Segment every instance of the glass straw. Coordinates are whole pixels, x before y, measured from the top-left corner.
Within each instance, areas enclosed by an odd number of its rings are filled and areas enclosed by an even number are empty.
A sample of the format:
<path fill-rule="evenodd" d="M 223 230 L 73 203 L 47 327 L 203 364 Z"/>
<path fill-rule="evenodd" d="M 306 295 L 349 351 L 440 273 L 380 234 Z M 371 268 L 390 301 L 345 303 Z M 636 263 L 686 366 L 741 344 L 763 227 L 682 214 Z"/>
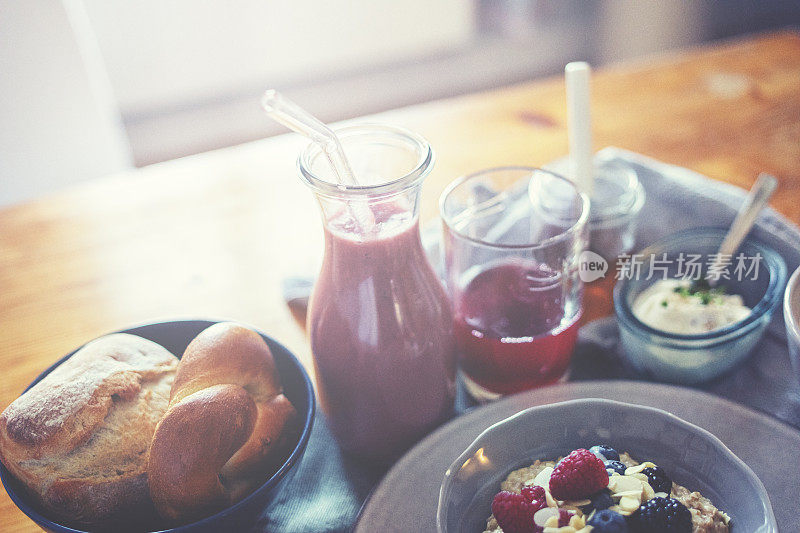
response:
<path fill-rule="evenodd" d="M 350 185 L 358 185 L 351 167 L 344 153 L 343 147 L 335 133 L 325 124 L 277 91 L 272 89 L 266 91 L 261 100 L 262 107 L 271 118 L 295 132 L 305 135 L 320 146 L 325 154 L 333 170 L 339 184 Z"/>
<path fill-rule="evenodd" d="M 290 129 L 307 137 L 321 148 L 334 172 L 338 185 L 343 187 L 348 186 L 359 186 L 357 181 L 337 135 L 325 124 L 273 88 L 265 92 L 261 101 L 262 107 L 272 119 Z M 360 199 L 352 199 L 345 202 L 346 207 L 362 234 L 369 230 L 375 230 L 375 219 L 369 203 Z"/>

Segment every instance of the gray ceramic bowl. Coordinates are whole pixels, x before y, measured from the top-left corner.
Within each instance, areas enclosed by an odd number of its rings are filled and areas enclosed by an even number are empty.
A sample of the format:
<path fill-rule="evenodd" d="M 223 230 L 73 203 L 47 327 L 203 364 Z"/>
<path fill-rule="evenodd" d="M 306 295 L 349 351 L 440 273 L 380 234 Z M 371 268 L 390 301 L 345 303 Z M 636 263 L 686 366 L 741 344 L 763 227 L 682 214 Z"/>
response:
<path fill-rule="evenodd" d="M 620 451 L 626 451 L 639 460 L 649 460 L 663 467 L 675 482 L 705 495 L 719 508 L 732 516 L 732 533 L 773 533 L 777 531 L 774 515 L 764 486 L 754 473 L 719 440 L 710 433 L 659 409 L 600 399 L 582 399 L 529 408 L 488 428 L 452 464 L 446 472 L 441 486 L 437 514 L 437 525 L 439 533 L 477 533 L 484 530 L 494 494 L 500 490 L 500 482 L 514 469 L 529 465 L 536 459 L 554 458 L 577 448 L 587 448 L 596 444 L 608 444 Z"/>

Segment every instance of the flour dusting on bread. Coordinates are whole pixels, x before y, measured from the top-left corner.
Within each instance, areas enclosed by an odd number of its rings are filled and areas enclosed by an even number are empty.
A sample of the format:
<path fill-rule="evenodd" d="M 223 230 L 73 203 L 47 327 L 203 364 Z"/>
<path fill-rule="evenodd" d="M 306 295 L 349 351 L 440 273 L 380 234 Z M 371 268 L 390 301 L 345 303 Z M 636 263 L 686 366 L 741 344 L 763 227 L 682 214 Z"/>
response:
<path fill-rule="evenodd" d="M 53 512 L 74 522 L 97 522 L 150 505 L 146 475 L 148 449 L 157 423 L 166 409 L 178 359 L 160 345 L 134 335 L 112 334 L 90 342 L 9 406 L 0 416 L 0 460 Z"/>

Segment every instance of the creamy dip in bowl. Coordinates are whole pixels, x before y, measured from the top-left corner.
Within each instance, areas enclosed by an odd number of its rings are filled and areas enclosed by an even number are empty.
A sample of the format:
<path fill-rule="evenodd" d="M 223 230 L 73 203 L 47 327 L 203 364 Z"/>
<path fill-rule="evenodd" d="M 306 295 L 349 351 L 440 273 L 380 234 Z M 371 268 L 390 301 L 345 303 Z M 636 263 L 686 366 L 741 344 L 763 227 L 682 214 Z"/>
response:
<path fill-rule="evenodd" d="M 657 282 L 640 293 L 633 302 L 633 313 L 643 323 L 657 330 L 684 335 L 707 333 L 742 320 L 750 314 L 751 309 L 745 305 L 741 296 L 737 294 L 728 294 L 725 286 L 698 288 L 694 287 L 691 280 L 681 279 L 665 279 Z"/>

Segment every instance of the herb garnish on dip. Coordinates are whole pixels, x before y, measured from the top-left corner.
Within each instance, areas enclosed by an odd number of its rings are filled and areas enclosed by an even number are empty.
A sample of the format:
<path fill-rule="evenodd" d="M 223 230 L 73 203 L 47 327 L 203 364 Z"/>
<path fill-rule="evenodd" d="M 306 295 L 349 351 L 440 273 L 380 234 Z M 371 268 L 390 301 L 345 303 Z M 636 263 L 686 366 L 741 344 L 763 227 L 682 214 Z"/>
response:
<path fill-rule="evenodd" d="M 724 287 L 711 287 L 707 284 L 692 284 L 691 280 L 679 279 L 669 279 L 658 281 L 638 295 L 632 306 L 633 313 L 643 323 L 655 329 L 669 333 L 682 334 L 702 334 L 718 329 L 743 319 L 750 313 L 751 309 L 744 304 L 741 296 L 727 293 Z"/>

